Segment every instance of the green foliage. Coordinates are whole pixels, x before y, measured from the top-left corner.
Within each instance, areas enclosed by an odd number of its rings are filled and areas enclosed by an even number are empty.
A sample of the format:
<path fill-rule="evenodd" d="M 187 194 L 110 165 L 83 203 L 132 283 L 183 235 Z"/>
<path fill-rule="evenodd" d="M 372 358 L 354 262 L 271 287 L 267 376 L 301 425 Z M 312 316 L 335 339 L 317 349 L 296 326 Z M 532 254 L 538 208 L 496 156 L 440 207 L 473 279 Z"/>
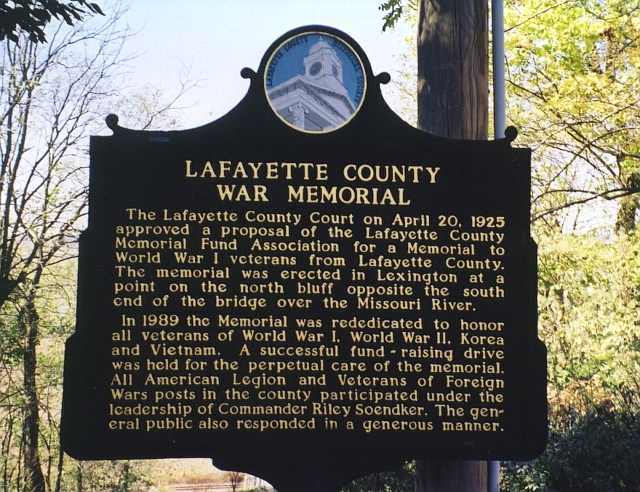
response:
<path fill-rule="evenodd" d="M 509 463 L 504 467 L 503 490 L 516 492 L 553 490 L 565 492 L 628 491 L 640 489 L 640 468 L 636 465 L 640 460 L 640 232 L 615 239 L 599 239 L 595 233 L 577 236 L 559 234 L 539 239 L 539 332 L 548 348 L 549 395 L 551 430 L 547 450 L 539 459 L 529 463 Z"/>
<path fill-rule="evenodd" d="M 387 0 L 379 6 L 379 10 L 384 11 L 383 21 L 383 25 L 382 30 L 384 31 L 388 28 L 393 28 L 402 16 L 404 6 L 402 0 Z"/>
<path fill-rule="evenodd" d="M 0 2 L 0 40 L 8 39 L 17 43 L 19 30 L 28 33 L 29 39 L 34 42 L 46 42 L 45 27 L 54 18 L 66 22 L 69 26 L 80 21 L 85 14 L 99 14 L 104 15 L 99 5 L 85 0 L 71 0 L 67 3 L 56 0 L 13 0 L 9 2 L 5 1 Z"/>
<path fill-rule="evenodd" d="M 82 470 L 83 482 L 86 490 L 98 490 L 108 492 L 143 492 L 147 491 L 151 483 L 146 476 L 144 470 L 144 466 L 135 466 L 135 462 L 125 461 L 106 461 L 100 462 L 82 463 Z"/>
<path fill-rule="evenodd" d="M 531 463 L 508 463 L 503 471 L 502 490 L 512 492 L 554 490 L 565 492 L 640 491 L 640 468 L 637 464 L 640 460 L 640 412 L 629 409 L 615 410 L 608 405 L 602 404 L 595 407 L 582 416 L 575 412 L 569 411 L 556 421 L 551 433 L 548 448 L 542 457 Z"/>
<path fill-rule="evenodd" d="M 382 30 L 385 31 L 390 28 L 394 28 L 402 18 L 407 15 L 407 9 L 417 10 L 418 0 L 386 0 L 378 7 L 383 13 L 383 25 Z"/>
<path fill-rule="evenodd" d="M 77 24 L 83 14 L 101 14 L 100 7 L 84 0 L 48 1 L 0 1 L 0 39 L 8 38 L 0 46 L 4 62 L 0 84 L 3 96 L 0 105 L 0 152 L 3 163 L 0 181 L 2 215 L 0 249 L 0 459 L 0 482 L 2 490 L 90 491 L 123 491 L 148 490 L 145 464 L 123 462 L 78 464 L 61 453 L 59 438 L 64 343 L 75 325 L 75 251 L 87 204 L 85 163 L 82 157 L 84 143 L 98 116 L 106 114 L 102 106 L 126 95 L 117 89 L 122 62 L 121 49 L 130 34 L 128 28 L 120 28 L 122 11 L 116 8 L 100 23 L 85 23 L 68 28 L 62 22 L 48 44 L 43 46 L 45 25 L 56 17 L 70 24 Z M 183 92 L 168 102 L 157 92 L 147 92 L 137 106 L 146 128 L 168 112 Z"/>
<path fill-rule="evenodd" d="M 585 411 L 594 403 L 616 397 L 619 401 L 628 390 L 638 391 L 640 378 L 640 233 L 611 240 L 602 240 L 590 235 L 575 236 L 559 235 L 540 239 L 539 274 L 539 330 L 549 350 L 549 391 L 552 403 Z"/>
<path fill-rule="evenodd" d="M 8 317 L 0 321 L 0 365 L 15 365 L 22 359 L 23 353 L 23 343 L 22 338 L 15 323 L 13 318 Z"/>
<path fill-rule="evenodd" d="M 640 171 L 640 101 L 637 96 L 640 90 L 640 19 L 638 1 L 621 0 L 571 0 L 560 2 L 553 0 L 507 0 L 506 5 L 506 40 L 508 76 L 508 116 L 522 132 L 519 141 L 534 147 L 534 218 L 545 220 L 550 226 L 567 226 L 567 208 L 584 210 L 584 204 L 606 199 L 618 199 L 623 217 L 618 219 L 619 229 L 628 232 L 634 228 L 640 190 L 638 179 Z"/>
<path fill-rule="evenodd" d="M 360 478 L 341 488 L 341 492 L 413 492 L 414 486 L 415 462 L 406 462 L 402 469 L 391 471 L 373 474 Z"/>
<path fill-rule="evenodd" d="M 533 147 L 533 219 L 547 225 L 548 230 L 569 230 L 588 221 L 608 222 L 621 232 L 628 233 L 636 227 L 640 208 L 640 100 L 637 96 L 640 92 L 640 6 L 636 0 L 505 0 L 505 30 L 507 78 L 507 117 L 519 130 L 518 144 Z M 396 27 L 401 20 L 417 25 L 417 2 L 408 0 L 387 0 L 378 7 L 383 13 L 383 29 Z M 415 107 L 415 84 L 411 83 L 407 90 L 401 91 Z M 616 211 L 604 213 L 602 205 L 617 206 L 617 217 L 611 217 Z M 408 44 L 411 53 L 415 47 L 414 36 Z"/>
<path fill-rule="evenodd" d="M 615 411 L 608 406 L 602 405 L 590 411 L 575 424 L 551 449 L 551 455 L 556 458 L 550 460 L 549 473 L 549 481 L 552 486 L 561 490 L 592 492 L 607 490 L 638 490 L 640 486 L 640 468 L 638 464 L 640 457 L 640 413 Z"/>

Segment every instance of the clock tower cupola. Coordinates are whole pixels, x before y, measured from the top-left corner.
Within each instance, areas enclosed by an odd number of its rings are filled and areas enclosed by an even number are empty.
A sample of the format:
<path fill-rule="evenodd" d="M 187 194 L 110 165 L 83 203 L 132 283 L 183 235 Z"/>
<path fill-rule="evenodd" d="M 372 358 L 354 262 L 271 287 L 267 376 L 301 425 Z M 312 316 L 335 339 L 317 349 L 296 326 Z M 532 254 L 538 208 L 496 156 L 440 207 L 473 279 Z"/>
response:
<path fill-rule="evenodd" d="M 305 76 L 310 80 L 320 85 L 328 88 L 346 96 L 347 92 L 343 84 L 343 74 L 342 63 L 335 50 L 325 41 L 320 40 L 310 48 L 308 56 L 304 57 Z"/>

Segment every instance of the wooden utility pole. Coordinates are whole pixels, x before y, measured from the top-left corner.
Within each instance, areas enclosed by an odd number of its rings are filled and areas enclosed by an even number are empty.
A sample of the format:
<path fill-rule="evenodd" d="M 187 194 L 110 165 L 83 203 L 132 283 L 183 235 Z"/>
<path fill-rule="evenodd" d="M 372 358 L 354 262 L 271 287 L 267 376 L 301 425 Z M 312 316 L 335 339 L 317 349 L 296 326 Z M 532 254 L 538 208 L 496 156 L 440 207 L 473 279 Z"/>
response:
<path fill-rule="evenodd" d="M 420 0 L 417 44 L 418 70 L 417 98 L 418 102 L 418 127 L 430 133 L 448 138 L 487 139 L 488 117 L 488 0 Z"/>
<path fill-rule="evenodd" d="M 435 135 L 452 138 L 477 139 L 487 139 L 488 121 L 488 0 L 420 0 L 417 42 L 418 72 L 417 98 L 418 102 L 418 124 L 420 128 Z M 431 461 L 417 461 L 415 492 L 485 492 L 487 488 L 487 462 L 453 461 Z"/>

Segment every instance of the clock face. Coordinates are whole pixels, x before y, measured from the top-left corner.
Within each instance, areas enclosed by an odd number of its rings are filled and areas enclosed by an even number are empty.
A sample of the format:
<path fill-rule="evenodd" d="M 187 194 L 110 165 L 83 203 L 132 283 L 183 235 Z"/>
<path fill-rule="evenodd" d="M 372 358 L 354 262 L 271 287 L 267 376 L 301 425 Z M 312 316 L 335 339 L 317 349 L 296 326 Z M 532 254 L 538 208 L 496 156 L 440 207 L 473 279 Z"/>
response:
<path fill-rule="evenodd" d="M 326 133 L 334 131 L 348 124 L 357 114 L 363 102 L 366 89 L 366 80 L 364 66 L 356 51 L 344 40 L 332 34 L 321 32 L 303 32 L 287 39 L 274 50 L 266 64 L 264 77 L 265 91 L 270 107 L 283 123 L 297 130 L 309 133 Z M 323 62 L 335 77 L 315 77 L 323 71 Z"/>
<path fill-rule="evenodd" d="M 318 74 L 320 71 L 322 67 L 321 63 L 319 62 L 315 62 L 311 67 L 309 71 L 310 75 L 314 76 Z"/>

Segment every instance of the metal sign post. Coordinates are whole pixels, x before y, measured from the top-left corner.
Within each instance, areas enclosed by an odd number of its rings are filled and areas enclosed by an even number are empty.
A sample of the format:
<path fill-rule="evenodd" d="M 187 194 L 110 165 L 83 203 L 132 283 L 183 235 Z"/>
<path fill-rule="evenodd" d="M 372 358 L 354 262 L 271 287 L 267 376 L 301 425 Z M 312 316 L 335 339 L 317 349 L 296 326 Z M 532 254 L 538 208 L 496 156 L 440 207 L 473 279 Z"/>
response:
<path fill-rule="evenodd" d="M 504 11 L 503 0 L 492 0 L 491 16 L 492 18 L 492 50 L 493 68 L 494 138 L 503 138 L 506 126 L 505 97 L 504 28 Z M 500 474 L 500 461 L 490 461 L 488 464 L 488 492 L 499 492 Z"/>

